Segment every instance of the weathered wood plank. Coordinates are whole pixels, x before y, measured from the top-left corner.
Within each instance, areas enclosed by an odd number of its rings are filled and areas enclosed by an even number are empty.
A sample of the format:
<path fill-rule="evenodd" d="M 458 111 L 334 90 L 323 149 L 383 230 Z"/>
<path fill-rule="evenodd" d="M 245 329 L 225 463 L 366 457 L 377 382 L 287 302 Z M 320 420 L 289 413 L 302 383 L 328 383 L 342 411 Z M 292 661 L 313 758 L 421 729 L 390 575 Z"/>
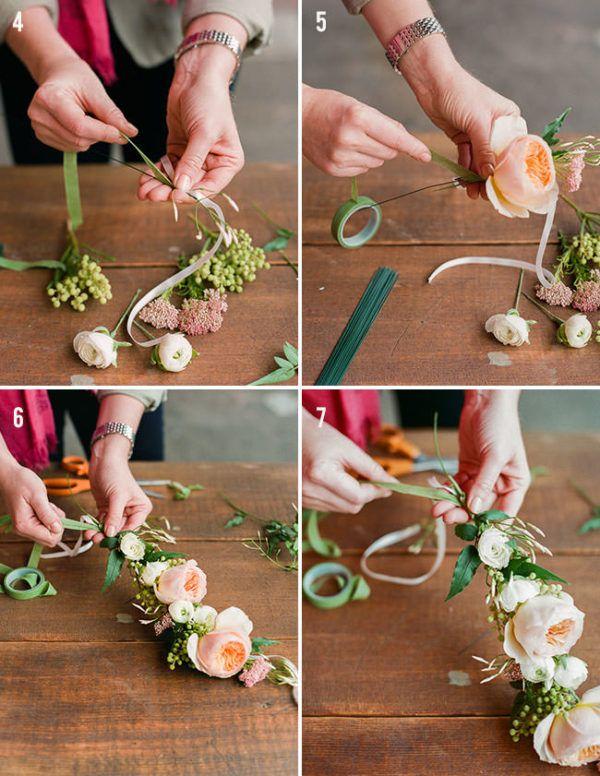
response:
<path fill-rule="evenodd" d="M 78 644 L 0 644 L 0 677 L 3 701 L 0 707 L 0 758 L 5 776 L 56 774 L 60 776 L 128 775 L 148 772 L 159 775 L 195 776 L 200 773 L 289 776 L 296 773 L 297 741 L 297 709 L 287 688 L 275 687 L 267 682 L 248 690 L 236 680 L 215 680 L 186 671 L 168 671 L 159 644 L 99 644 L 94 642 Z M 294 660 L 295 644 L 290 642 L 277 647 Z"/>
<path fill-rule="evenodd" d="M 501 716 L 510 714 L 515 691 L 503 680 L 484 685 L 478 684 L 482 676 L 473 654 L 492 659 L 502 649 L 486 619 L 484 578 L 481 572 L 466 590 L 449 602 L 445 602 L 455 561 L 455 557 L 447 557 L 434 577 L 422 585 L 415 587 L 398 586 L 371 580 L 372 594 L 366 602 L 356 602 L 334 610 L 318 610 L 305 601 L 303 609 L 304 714 L 310 716 L 346 715 L 351 716 Z M 597 645 L 600 634 L 600 621 L 597 616 L 597 557 L 557 557 L 547 561 L 546 565 L 571 583 L 569 589 L 578 607 L 588 614 L 583 635 L 571 652 L 588 662 L 591 687 L 600 675 L 600 662 Z M 387 556 L 370 563 L 371 567 L 389 574 L 416 576 L 431 566 L 431 558 Z M 452 686 L 449 681 L 448 671 L 462 671 L 469 675 L 471 686 Z M 359 568 L 358 559 L 345 556 L 341 561 L 356 572 Z M 313 558 L 305 558 L 305 569 L 313 565 Z"/>
<path fill-rule="evenodd" d="M 600 383 L 600 365 L 595 341 L 582 351 L 565 347 L 556 343 L 556 326 L 524 298 L 519 306 L 524 316 L 537 320 L 529 345 L 513 348 L 503 346 L 484 330 L 484 322 L 492 315 L 512 307 L 518 278 L 518 270 L 488 266 L 455 268 L 437 278 L 430 286 L 426 279 L 441 262 L 466 254 L 508 256 L 534 261 L 533 246 L 505 246 L 471 245 L 467 249 L 454 245 L 440 246 L 407 246 L 368 247 L 357 252 L 329 246 L 304 248 L 303 311 L 303 379 L 305 384 L 314 383 L 374 272 L 379 266 L 388 266 L 398 271 L 399 278 L 380 314 L 349 369 L 344 382 L 348 385 L 567 385 L 571 384 L 594 385 Z M 533 274 L 525 280 L 524 288 L 531 292 L 535 282 Z M 499 357 L 509 361 L 508 366 L 498 366 L 493 363 Z M 551 248 L 545 261 L 549 265 L 556 250 Z M 558 310 L 566 319 L 573 311 Z"/>
<path fill-rule="evenodd" d="M 370 246 L 389 244 L 436 244 L 441 245 L 479 243 L 523 243 L 537 246 L 543 225 L 543 216 L 532 216 L 528 219 L 508 219 L 497 213 L 490 204 L 482 200 L 472 202 L 462 190 L 437 192 L 425 192 L 382 205 L 383 224 Z M 334 178 L 319 171 L 309 163 L 305 163 L 303 170 L 303 240 L 306 245 L 336 245 L 330 231 L 332 217 L 339 206 L 350 197 L 350 181 L 346 178 Z M 434 164 L 424 165 L 402 155 L 395 159 L 359 178 L 359 191 L 379 202 L 433 183 L 449 181 L 453 174 Z M 600 192 L 600 171 L 587 169 L 583 188 L 576 195 L 578 204 L 585 210 L 596 210 Z M 578 224 L 571 208 L 561 202 L 551 239 L 556 242 L 557 230 L 576 231 Z M 426 144 L 455 159 L 455 147 L 440 133 L 426 133 L 421 136 Z M 367 249 L 363 249 L 358 253 L 346 250 L 347 255 L 363 255 Z M 341 255 L 345 250 L 337 247 Z"/>
<path fill-rule="evenodd" d="M 535 753 L 530 740 L 514 744 L 508 736 L 508 720 L 503 718 L 477 719 L 471 718 L 401 719 L 387 718 L 369 719 L 345 718 L 306 718 L 303 723 L 303 776 L 319 776 L 324 773 L 334 776 L 370 776 L 375 773 L 379 776 L 431 776 L 434 772 L 438 776 L 454 776 L 461 773 L 467 773 L 473 776 L 524 776 L 558 776 L 564 772 L 563 768 L 540 762 Z"/>
<path fill-rule="evenodd" d="M 162 371 L 150 364 L 150 349 L 135 347 L 120 351 L 118 368 L 94 369 L 86 367 L 73 350 L 72 340 L 79 331 L 92 329 L 99 325 L 113 326 L 137 289 L 148 290 L 169 276 L 168 269 L 131 267 L 106 270 L 113 288 L 113 299 L 106 309 L 95 302 L 80 314 L 69 308 L 52 309 L 45 292 L 45 281 L 37 271 L 23 273 L 3 272 L 0 288 L 0 307 L 3 312 L 3 324 L 0 331 L 0 346 L 3 356 L 0 379 L 5 384 L 46 385 L 95 384 L 160 385 L 244 385 L 275 369 L 273 356 L 280 354 L 285 340 L 297 344 L 297 278 L 289 267 L 275 267 L 260 274 L 242 295 L 232 294 L 227 298 L 230 304 L 221 331 L 191 340 L 200 354 L 184 371 L 176 374 Z"/>
<path fill-rule="evenodd" d="M 127 572 L 104 595 L 100 591 L 104 578 L 107 555 L 106 549 L 95 547 L 85 554 L 72 559 L 41 560 L 40 567 L 59 592 L 57 596 L 23 602 L 2 596 L 3 625 L 0 635 L 0 641 L 54 642 L 59 641 L 113 641 L 128 642 L 155 641 L 153 630 L 136 622 L 119 623 L 116 615 L 120 613 L 135 616 L 137 612 L 128 602 L 133 592 Z M 246 611 L 253 620 L 255 634 L 274 638 L 291 638 L 297 636 L 297 575 L 284 572 L 241 543 L 221 542 L 182 541 L 177 543 L 176 549 L 195 558 L 208 577 L 208 593 L 205 601 L 219 610 L 234 604 Z M 13 567 L 25 565 L 32 543 L 2 543 L 0 547 L 0 562 Z"/>
<path fill-rule="evenodd" d="M 218 495 L 224 493 L 240 508 L 268 519 L 290 519 L 294 513 L 291 505 L 297 502 L 297 485 L 296 466 L 291 464 L 231 462 L 134 462 L 130 464 L 135 477 L 143 480 L 174 479 L 188 485 L 196 482 L 205 486 L 205 491 L 195 492 L 188 500 L 174 501 L 171 491 L 163 487 L 148 486 L 151 490 L 165 494 L 164 500 L 151 497 L 154 505 L 154 517 L 167 517 L 178 541 L 193 539 L 216 539 L 224 541 L 240 541 L 255 535 L 258 524 L 248 520 L 245 526 L 225 529 L 224 525 L 234 512 Z M 82 493 L 74 497 L 56 497 L 51 499 L 71 517 L 78 517 L 82 511 L 77 504 L 95 514 L 95 503 L 91 493 Z M 3 541 L 23 541 L 13 533 L 2 536 Z M 60 470 L 49 470 L 48 476 L 62 476 Z M 0 497 L 0 515 L 6 511 Z"/>
<path fill-rule="evenodd" d="M 83 242 L 116 258 L 118 264 L 167 265 L 172 266 L 179 252 L 192 253 L 199 250 L 193 227 L 185 216 L 192 209 L 182 206 L 180 222 L 175 224 L 171 205 L 137 201 L 136 193 L 138 176 L 135 172 L 121 166 L 95 165 L 81 165 L 79 169 L 84 220 L 80 233 Z M 66 209 L 61 167 L 15 166 L 3 167 L 0 183 L 0 237 L 8 256 L 24 260 L 57 259 L 64 249 Z M 236 177 L 227 191 L 236 201 L 241 213 L 236 213 L 222 200 L 224 210 L 233 227 L 246 229 L 252 236 L 256 245 L 264 245 L 273 235 L 273 230 L 251 206 L 255 202 L 277 223 L 296 232 L 297 216 L 296 167 L 292 165 L 264 163 L 251 163 Z M 273 255 L 274 263 L 281 263 L 280 259 Z M 295 249 L 293 242 L 290 246 L 290 256 Z"/>
<path fill-rule="evenodd" d="M 548 468 L 549 475 L 536 478 L 527 495 L 520 514 L 538 526 L 546 533 L 548 547 L 555 553 L 600 554 L 600 531 L 580 536 L 577 528 L 590 517 L 590 508 L 572 488 L 571 481 L 581 485 L 600 505 L 600 489 L 597 483 L 597 462 L 600 451 L 600 435 L 596 433 L 565 433 L 529 432 L 524 436 L 530 466 L 544 466 Z M 384 534 L 426 519 L 430 513 L 430 503 L 426 500 L 395 493 L 391 498 L 377 500 L 367 505 L 359 515 L 331 514 L 321 520 L 322 535 L 335 541 L 346 551 L 361 552 L 372 542 Z M 432 430 L 410 430 L 407 436 L 429 455 L 435 455 Z M 457 436 L 455 432 L 444 431 L 439 435 L 443 454 L 449 457 L 457 455 Z M 426 485 L 431 473 L 420 473 L 401 478 L 404 482 Z M 465 545 L 448 530 L 448 552 L 456 553 Z"/>

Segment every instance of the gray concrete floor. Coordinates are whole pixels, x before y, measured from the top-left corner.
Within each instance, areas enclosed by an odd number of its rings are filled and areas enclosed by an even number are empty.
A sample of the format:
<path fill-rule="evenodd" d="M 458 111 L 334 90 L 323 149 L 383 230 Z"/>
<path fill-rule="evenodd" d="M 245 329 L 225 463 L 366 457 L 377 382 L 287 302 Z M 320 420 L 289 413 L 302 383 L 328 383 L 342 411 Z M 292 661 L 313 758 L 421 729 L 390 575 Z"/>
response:
<path fill-rule="evenodd" d="M 298 0 L 274 0 L 275 19 L 273 44 L 256 56 L 248 57 L 240 74 L 234 99 L 234 110 L 247 161 L 278 162 L 295 162 L 297 157 L 297 13 Z M 9 164 L 11 159 L 3 121 L 0 118 L 0 165 Z M 0 113 L 3 110 L 0 93 Z"/>
<path fill-rule="evenodd" d="M 598 98 L 600 43 L 600 3 L 596 0 L 468 0 L 433 0 L 434 11 L 447 31 L 448 38 L 458 60 L 484 83 L 517 102 L 531 129 L 538 130 L 568 105 L 574 108 L 566 129 L 582 133 L 600 133 L 600 106 Z M 400 77 L 395 75 L 385 60 L 382 49 L 363 18 L 347 14 L 340 0 L 303 0 L 303 80 L 314 87 L 337 89 L 371 105 L 401 121 L 412 131 L 425 131 L 432 127 L 417 104 L 410 90 Z M 327 10 L 328 23 L 326 32 L 320 33 L 315 30 L 315 14 L 316 10 Z"/>
<path fill-rule="evenodd" d="M 295 462 L 297 458 L 297 393 L 292 390 L 170 390 L 165 407 L 165 460 L 180 461 L 236 461 Z M 69 421 L 65 434 L 65 450 L 74 455 L 83 454 L 74 430 Z"/>

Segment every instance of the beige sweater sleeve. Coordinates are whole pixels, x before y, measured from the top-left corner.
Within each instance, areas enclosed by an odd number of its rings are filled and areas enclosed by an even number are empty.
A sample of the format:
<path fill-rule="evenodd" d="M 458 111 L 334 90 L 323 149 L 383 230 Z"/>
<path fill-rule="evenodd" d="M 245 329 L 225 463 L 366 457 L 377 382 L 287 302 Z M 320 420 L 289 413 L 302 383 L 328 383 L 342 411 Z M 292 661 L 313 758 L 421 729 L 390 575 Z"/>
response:
<path fill-rule="evenodd" d="M 270 43 L 272 34 L 273 20 L 272 0 L 186 0 L 184 7 L 182 21 L 182 25 L 184 32 L 191 21 L 198 16 L 209 13 L 221 13 L 232 17 L 239 21 L 246 29 L 248 33 L 248 41 L 247 50 L 258 50 Z"/>
<path fill-rule="evenodd" d="M 357 14 L 361 13 L 362 9 L 367 5 L 370 0 L 342 0 L 348 11 L 352 14 Z"/>
<path fill-rule="evenodd" d="M 3 41 L 8 30 L 12 25 L 18 11 L 24 11 L 33 7 L 46 7 L 55 23 L 56 23 L 58 15 L 58 0 L 0 0 L 0 42 Z"/>
<path fill-rule="evenodd" d="M 140 401 L 144 406 L 144 412 L 150 412 L 155 410 L 167 399 L 167 394 L 166 390 L 158 389 L 142 389 L 138 390 L 118 389 L 108 389 L 106 390 L 97 390 L 96 395 L 99 402 L 105 397 L 112 395 L 127 395 Z"/>

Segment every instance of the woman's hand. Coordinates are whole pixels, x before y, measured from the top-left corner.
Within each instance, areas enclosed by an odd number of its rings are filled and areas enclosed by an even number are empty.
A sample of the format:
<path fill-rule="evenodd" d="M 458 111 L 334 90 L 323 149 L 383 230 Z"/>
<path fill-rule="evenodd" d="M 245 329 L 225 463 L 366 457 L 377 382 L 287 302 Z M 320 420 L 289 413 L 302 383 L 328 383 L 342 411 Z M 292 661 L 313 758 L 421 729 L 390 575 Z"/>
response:
<path fill-rule="evenodd" d="M 135 480 L 128 466 L 129 441 L 120 435 L 111 435 L 99 441 L 93 446 L 90 464 L 90 482 L 98 510 L 97 518 L 104 527 L 104 536 L 113 536 L 123 530 L 134 530 L 143 524 L 152 510 L 152 504 Z M 102 533 L 86 532 L 86 538 L 93 538 L 96 543 L 104 538 Z"/>
<path fill-rule="evenodd" d="M 531 481 L 530 473 L 520 427 L 518 412 L 519 391 L 514 390 L 467 391 L 459 427 L 459 469 L 456 480 L 467 495 L 467 504 L 470 511 L 477 514 L 495 507 L 511 516 L 517 516 Z M 432 512 L 435 517 L 442 516 L 447 524 L 464 523 L 469 519 L 468 513 L 450 502 L 442 501 L 434 506 Z"/>
<path fill-rule="evenodd" d="M 179 60 L 168 98 L 167 119 L 168 130 L 167 153 L 175 169 L 174 183 L 179 191 L 175 192 L 149 175 L 141 176 L 137 194 L 140 200 L 165 201 L 173 196 L 178 201 L 191 201 L 183 192 L 199 189 L 208 198 L 223 190 L 244 165 L 244 156 L 233 113 L 229 89 L 229 82 L 235 63 L 232 53 L 220 46 L 210 45 L 187 52 Z"/>
<path fill-rule="evenodd" d="M 402 124 L 353 98 L 336 91 L 316 89 L 303 85 L 303 154 L 318 168 L 330 175 L 340 177 L 360 175 L 373 168 L 382 166 L 385 161 L 393 159 L 400 153 L 408 154 L 419 161 L 428 162 L 431 156 L 427 146 L 407 131 Z"/>
<path fill-rule="evenodd" d="M 390 496 L 392 492 L 367 483 L 361 483 L 347 471 L 351 470 L 367 480 L 394 482 L 384 469 L 352 441 L 325 422 L 320 429 L 317 420 L 304 409 L 302 414 L 303 454 L 302 500 L 305 507 L 323 512 L 333 511 L 343 513 L 356 514 L 369 502 L 375 499 Z"/>
<path fill-rule="evenodd" d="M 458 146 L 458 163 L 485 178 L 494 173 L 495 157 L 490 145 L 490 138 L 493 122 L 497 117 L 505 115 L 520 115 L 519 107 L 513 102 L 484 85 L 462 68 L 454 58 L 443 36 L 434 35 L 417 43 L 402 59 L 400 66 L 403 74 L 413 90 L 422 108 L 434 124 L 441 129 Z M 467 184 L 467 193 L 473 200 L 486 191 L 483 183 Z"/>
<path fill-rule="evenodd" d="M 44 483 L 34 472 L 20 465 L 13 460 L 10 464 L 2 465 L 0 472 L 0 486 L 8 512 L 11 516 L 15 532 L 24 537 L 53 548 L 60 540 L 64 530 L 61 521 L 65 516 L 64 512 L 49 501 Z"/>

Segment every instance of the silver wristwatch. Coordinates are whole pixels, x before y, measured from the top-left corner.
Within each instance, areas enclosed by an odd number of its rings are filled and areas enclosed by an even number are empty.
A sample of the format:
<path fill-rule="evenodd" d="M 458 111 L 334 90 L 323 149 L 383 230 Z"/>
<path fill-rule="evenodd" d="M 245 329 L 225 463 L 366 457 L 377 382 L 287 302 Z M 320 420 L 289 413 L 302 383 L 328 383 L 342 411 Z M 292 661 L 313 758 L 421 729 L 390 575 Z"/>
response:
<path fill-rule="evenodd" d="M 425 17 L 401 29 L 390 41 L 386 49 L 386 57 L 396 72 L 399 72 L 399 63 L 402 58 L 413 45 L 418 41 L 433 34 L 441 34 L 445 36 L 445 31 L 441 25 L 435 17 Z"/>
<path fill-rule="evenodd" d="M 109 421 L 96 428 L 93 434 L 91 442 L 91 447 L 93 447 L 95 443 L 110 435 L 117 434 L 121 435 L 128 439 L 130 443 L 129 459 L 131 457 L 135 441 L 135 433 L 132 427 L 120 421 Z"/>
<path fill-rule="evenodd" d="M 211 29 L 191 34 L 184 39 L 178 48 L 175 54 L 175 62 L 177 62 L 182 55 L 189 51 L 202 45 L 211 44 L 215 44 L 224 46 L 234 54 L 236 61 L 236 66 L 231 81 L 236 75 L 241 63 L 242 47 L 237 39 L 231 34 L 221 31 Z"/>

